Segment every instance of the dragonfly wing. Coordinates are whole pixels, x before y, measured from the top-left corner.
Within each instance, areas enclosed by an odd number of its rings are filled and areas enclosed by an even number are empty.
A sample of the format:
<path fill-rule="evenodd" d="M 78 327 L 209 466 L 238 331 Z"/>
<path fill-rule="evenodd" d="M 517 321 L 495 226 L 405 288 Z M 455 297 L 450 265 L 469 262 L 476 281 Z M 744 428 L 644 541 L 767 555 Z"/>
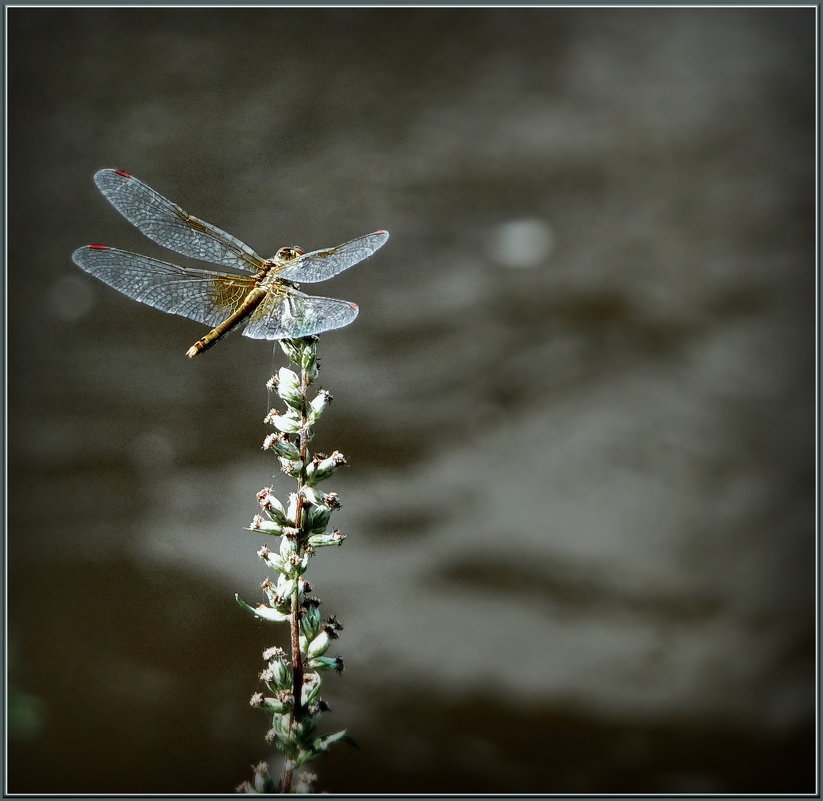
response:
<path fill-rule="evenodd" d="M 357 304 L 339 299 L 311 296 L 283 286 L 279 292 L 272 291 L 269 295 L 253 312 L 243 335 L 255 339 L 283 339 L 309 336 L 348 325 L 357 317 L 359 310 Z"/>
<path fill-rule="evenodd" d="M 167 248 L 189 257 L 249 272 L 256 273 L 264 261 L 249 246 L 222 230 L 188 213 L 135 177 L 120 170 L 104 169 L 97 172 L 94 177 L 95 183 L 106 198 L 123 216 L 149 238 Z"/>
<path fill-rule="evenodd" d="M 209 271 L 182 267 L 129 252 L 98 245 L 81 247 L 73 253 L 72 259 L 79 267 L 113 288 L 133 299 L 165 312 L 182 316 L 213 327 L 217 326 L 239 307 L 255 283 L 250 277 L 225 275 Z"/>
<path fill-rule="evenodd" d="M 388 240 L 389 232 L 381 230 L 365 235 L 336 247 L 310 252 L 299 257 L 278 275 L 279 278 L 300 283 L 310 283 L 324 281 L 351 267 L 370 256 Z"/>

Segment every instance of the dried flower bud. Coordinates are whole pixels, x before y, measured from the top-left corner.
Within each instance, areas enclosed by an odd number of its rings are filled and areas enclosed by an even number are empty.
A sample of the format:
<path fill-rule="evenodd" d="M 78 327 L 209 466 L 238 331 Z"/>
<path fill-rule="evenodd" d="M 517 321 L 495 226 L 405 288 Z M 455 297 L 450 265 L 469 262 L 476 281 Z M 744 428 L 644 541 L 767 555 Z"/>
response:
<path fill-rule="evenodd" d="M 281 469 L 284 473 L 292 477 L 298 477 L 303 465 L 300 460 L 292 460 L 281 457 L 279 457 L 279 461 Z"/>
<path fill-rule="evenodd" d="M 264 697 L 261 692 L 255 692 L 252 696 L 250 700 L 250 706 L 257 708 L 263 705 Z"/>
<path fill-rule="evenodd" d="M 338 494 L 335 492 L 324 493 L 323 499 L 323 503 L 329 508 L 333 510 L 338 510 L 342 508 L 340 503 Z"/>
<path fill-rule="evenodd" d="M 274 498 L 271 487 L 265 487 L 257 493 L 257 498 L 259 503 L 261 507 L 265 508 L 269 498 Z M 274 500 L 276 501 L 276 497 Z"/>
<path fill-rule="evenodd" d="M 254 767 L 254 777 L 253 781 L 255 794 L 266 794 L 271 793 L 275 789 L 273 783 L 268 774 L 268 766 L 264 761 Z"/>
<path fill-rule="evenodd" d="M 313 786 L 317 779 L 316 774 L 305 771 L 298 774 L 293 786 L 294 788 L 294 793 L 305 795 L 313 793 Z"/>
<path fill-rule="evenodd" d="M 332 639 L 338 639 L 337 631 L 342 631 L 344 627 L 341 622 L 337 619 L 336 615 L 330 615 L 323 627 Z"/>
<path fill-rule="evenodd" d="M 286 652 L 281 648 L 277 646 L 272 646 L 265 650 L 262 655 L 263 659 L 267 661 L 285 659 L 286 657 Z"/>

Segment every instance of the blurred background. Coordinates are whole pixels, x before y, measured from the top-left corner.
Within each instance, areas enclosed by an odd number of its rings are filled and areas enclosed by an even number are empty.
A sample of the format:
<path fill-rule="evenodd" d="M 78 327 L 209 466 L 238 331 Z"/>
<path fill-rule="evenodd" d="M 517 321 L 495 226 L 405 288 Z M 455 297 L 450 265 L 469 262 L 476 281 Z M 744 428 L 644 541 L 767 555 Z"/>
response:
<path fill-rule="evenodd" d="M 9 791 L 17 793 L 227 793 L 267 757 L 265 714 L 248 707 L 266 646 L 285 642 L 285 628 L 260 624 L 235 605 L 233 594 L 257 604 L 267 571 L 255 554 L 266 537 L 246 532 L 260 487 L 272 484 L 282 498 L 293 488 L 262 448 L 267 379 L 286 359 L 271 344 L 233 336 L 192 362 L 183 353 L 206 329 L 135 303 L 80 272 L 69 259 L 76 246 L 100 242 L 184 263 L 139 234 L 98 194 L 91 177 L 100 167 L 119 167 L 268 256 L 285 244 L 316 250 L 385 227 L 393 238 L 373 259 L 310 291 L 360 303 L 356 324 L 320 338 L 321 382 L 337 399 L 317 429 L 316 449 L 344 451 L 351 466 L 326 484 L 344 503 L 332 522 L 350 536 L 342 549 L 320 551 L 308 574 L 325 611 L 342 619 L 345 673 L 325 679 L 326 731 L 347 727 L 362 749 L 341 745 L 316 764 L 319 790 L 352 793 L 810 793 L 815 788 L 815 408 L 815 9 L 11 8 L 8 13 L 8 625 L 10 702 Z"/>

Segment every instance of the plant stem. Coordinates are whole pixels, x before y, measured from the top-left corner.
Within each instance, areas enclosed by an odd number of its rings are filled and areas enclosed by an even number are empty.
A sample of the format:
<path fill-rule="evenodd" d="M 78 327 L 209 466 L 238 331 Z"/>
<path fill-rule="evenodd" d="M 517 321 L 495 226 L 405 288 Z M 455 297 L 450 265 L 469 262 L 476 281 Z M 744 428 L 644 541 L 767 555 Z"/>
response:
<path fill-rule="evenodd" d="M 280 793 L 285 794 L 290 794 L 291 791 L 293 772 L 291 769 L 286 769 L 281 775 Z"/>
<path fill-rule="evenodd" d="M 292 666 L 293 676 L 294 718 L 298 722 L 302 717 L 303 660 L 300 651 L 300 624 L 299 579 L 295 584 L 293 593 L 290 623 L 291 630 Z M 298 478 L 298 501 L 296 515 L 296 527 L 298 531 L 302 531 L 302 522 L 304 506 L 302 491 L 305 483 L 308 436 L 308 416 L 307 412 L 309 379 L 305 367 L 301 364 L 300 394 L 301 398 L 301 423 L 299 434 L 300 457 L 302 464 Z M 304 543 L 300 542 L 298 554 L 302 555 Z"/>
<path fill-rule="evenodd" d="M 291 600 L 290 624 L 293 686 L 293 721 L 300 721 L 303 715 L 302 694 L 304 672 L 302 655 L 300 649 L 300 579 L 295 584 Z M 299 447 L 302 466 L 298 478 L 298 501 L 296 513 L 295 528 L 301 532 L 304 506 L 302 492 L 305 482 L 305 463 L 307 455 L 308 433 L 307 397 L 310 378 L 301 363 L 300 391 L 301 399 L 301 424 L 299 432 Z M 293 774 L 293 770 L 287 769 L 282 774 L 281 793 L 290 793 Z M 298 554 L 302 555 L 304 543 L 300 542 Z"/>

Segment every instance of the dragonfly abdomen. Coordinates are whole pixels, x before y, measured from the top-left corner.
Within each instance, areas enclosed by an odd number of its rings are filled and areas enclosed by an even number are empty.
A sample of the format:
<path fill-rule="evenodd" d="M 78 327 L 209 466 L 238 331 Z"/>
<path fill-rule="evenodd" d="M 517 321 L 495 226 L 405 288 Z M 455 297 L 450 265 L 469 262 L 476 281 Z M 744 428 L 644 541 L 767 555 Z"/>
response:
<path fill-rule="evenodd" d="M 256 286 L 251 290 L 243 301 L 239 308 L 221 323 L 192 345 L 186 353 L 189 358 L 193 358 L 211 347 L 230 331 L 247 318 L 268 295 L 267 291 Z"/>

